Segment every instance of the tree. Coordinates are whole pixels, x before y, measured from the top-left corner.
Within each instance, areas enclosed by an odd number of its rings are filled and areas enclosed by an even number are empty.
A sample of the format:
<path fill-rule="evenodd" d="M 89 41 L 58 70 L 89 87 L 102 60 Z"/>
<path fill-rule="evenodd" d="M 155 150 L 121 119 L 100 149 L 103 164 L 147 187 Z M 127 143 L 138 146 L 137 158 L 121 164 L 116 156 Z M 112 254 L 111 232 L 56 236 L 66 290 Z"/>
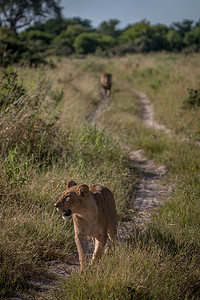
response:
<path fill-rule="evenodd" d="M 53 45 L 54 53 L 57 55 L 67 56 L 72 54 L 75 51 L 73 45 L 74 42 L 76 37 L 85 32 L 88 32 L 89 29 L 88 28 L 78 24 L 74 25 L 69 25 L 66 30 L 64 30 L 57 36 L 55 38 L 53 42 Z"/>
<path fill-rule="evenodd" d="M 60 0 L 0 0 L 0 25 L 8 25 L 8 27 L 16 33 L 18 29 L 30 25 L 33 21 L 37 19 L 39 20 L 44 19 L 52 15 L 56 15 L 57 17 L 61 17 L 61 7 L 59 6 Z"/>
<path fill-rule="evenodd" d="M 152 48 L 149 50 L 153 51 L 157 51 L 168 50 L 169 46 L 169 43 L 167 39 L 167 34 L 169 30 L 167 26 L 160 24 L 156 24 L 158 25 L 153 25 L 150 30 L 149 37 L 151 39 L 152 43 L 151 42 Z"/>
<path fill-rule="evenodd" d="M 199 51 L 200 49 L 200 23 L 197 23 L 197 24 L 193 29 L 192 31 L 186 33 L 184 38 L 184 42 L 186 47 L 190 47 L 193 50 Z"/>
<path fill-rule="evenodd" d="M 64 30 L 60 33 L 61 34 L 57 36 L 56 39 L 66 39 L 70 40 L 73 45 L 73 43 L 76 37 L 82 33 L 87 32 L 88 32 L 89 28 L 82 25 L 77 24 L 75 25 L 69 25 L 66 30 Z"/>
<path fill-rule="evenodd" d="M 150 22 L 146 20 L 144 20 L 140 22 L 133 25 L 124 31 L 121 36 L 121 40 L 127 42 L 134 42 L 138 40 L 143 37 L 148 37 L 150 32 L 151 26 L 150 27 Z"/>
<path fill-rule="evenodd" d="M 109 48 L 109 47 L 113 47 L 115 43 L 115 39 L 113 37 L 109 36 L 102 35 L 98 33 L 92 32 L 88 32 L 78 35 L 74 42 L 74 47 L 77 53 L 83 54 L 94 53 L 97 49 L 101 51 L 103 51 Z"/>
<path fill-rule="evenodd" d="M 120 22 L 119 20 L 115 19 L 110 19 L 107 23 L 107 21 L 102 22 L 99 26 L 98 28 L 98 32 L 102 33 L 100 34 L 111 36 L 116 38 L 121 32 L 121 31 L 116 29 L 116 27 Z"/>
<path fill-rule="evenodd" d="M 172 29 L 171 28 L 167 34 L 167 39 L 169 43 L 169 50 L 172 51 L 181 51 L 181 50 L 183 47 L 183 39 L 181 35 L 174 30 Z"/>
<path fill-rule="evenodd" d="M 99 44 L 99 42 L 101 35 L 97 33 L 83 33 L 79 35 L 78 36 L 75 40 L 74 45 L 75 48 L 77 53 L 83 54 L 94 53 Z"/>
<path fill-rule="evenodd" d="M 192 30 L 194 21 L 186 19 L 185 18 L 182 22 L 178 22 L 172 23 L 171 28 L 175 31 L 181 36 L 182 36 L 183 38 L 186 33 L 191 31 Z"/>

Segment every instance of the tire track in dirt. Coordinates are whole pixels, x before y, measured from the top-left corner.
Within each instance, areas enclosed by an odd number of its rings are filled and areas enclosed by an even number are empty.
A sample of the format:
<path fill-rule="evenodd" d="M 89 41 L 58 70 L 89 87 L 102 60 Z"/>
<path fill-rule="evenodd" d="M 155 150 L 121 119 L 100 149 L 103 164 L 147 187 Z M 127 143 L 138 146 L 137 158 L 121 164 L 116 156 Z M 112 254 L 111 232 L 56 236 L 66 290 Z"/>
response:
<path fill-rule="evenodd" d="M 191 139 L 184 136 L 179 136 L 181 135 L 176 134 L 172 131 L 164 126 L 163 124 L 159 124 L 154 120 L 154 116 L 153 107 L 147 95 L 137 90 L 133 89 L 132 88 L 132 92 L 137 96 L 138 96 L 140 103 L 142 107 L 142 119 L 145 125 L 154 129 L 158 131 L 162 131 L 165 134 L 167 134 L 172 137 L 173 136 L 179 139 L 180 141 L 185 142 L 191 142 L 196 145 L 200 147 L 200 142 L 196 141 L 192 141 Z"/>
<path fill-rule="evenodd" d="M 139 100 L 142 107 L 142 119 L 145 125 L 149 127 L 156 129 L 154 130 L 162 131 L 166 134 L 172 134 L 171 130 L 166 128 L 163 124 L 158 124 L 154 119 L 154 115 L 153 108 L 146 94 L 140 92 L 134 89 L 133 88 L 133 93 L 139 97 Z"/>
<path fill-rule="evenodd" d="M 143 156 L 144 151 L 140 149 L 136 151 L 129 152 L 129 157 L 133 163 L 134 166 L 138 169 L 140 174 L 140 179 L 138 184 L 134 185 L 135 191 L 134 209 L 136 213 L 133 217 L 133 221 L 136 226 L 144 227 L 146 223 L 150 221 L 151 213 L 159 206 L 163 204 L 163 199 L 169 195 L 170 190 L 170 186 L 165 186 L 160 182 L 167 173 L 166 167 L 163 165 L 159 166 L 155 164 L 153 160 L 148 159 Z M 132 92 L 138 96 L 141 107 L 141 118 L 143 122 L 146 126 L 154 129 L 158 131 L 161 131 L 165 134 L 171 135 L 171 131 L 161 124 L 158 124 L 154 119 L 154 115 L 153 108 L 147 96 L 139 91 L 133 89 Z"/>
<path fill-rule="evenodd" d="M 147 223 L 150 222 L 152 212 L 161 205 L 163 204 L 165 198 L 170 194 L 171 188 L 162 184 L 161 181 L 167 173 L 166 167 L 163 165 L 159 166 L 155 164 L 153 160 L 147 159 L 144 155 L 144 149 L 140 149 L 135 151 L 129 151 L 128 155 L 135 168 L 139 171 L 140 177 L 138 183 L 134 184 L 133 187 L 135 191 L 134 200 L 131 199 L 131 208 L 132 214 L 128 223 L 120 227 L 118 234 L 119 240 L 123 240 L 130 236 L 132 229 L 136 227 L 142 230 L 145 229 Z M 161 124 L 158 124 L 154 119 L 154 115 L 153 108 L 148 98 L 145 94 L 138 91 L 132 88 L 133 93 L 138 96 L 141 107 L 141 118 L 143 122 L 146 126 L 154 129 L 158 131 L 161 131 L 165 134 L 171 134 L 171 131 Z"/>
<path fill-rule="evenodd" d="M 131 203 L 131 212 L 130 221 L 123 225 L 124 226 L 119 226 L 118 233 L 118 237 L 119 241 L 123 240 L 129 236 L 133 227 L 145 228 L 145 226 L 150 220 L 152 211 L 154 210 L 163 203 L 163 199 L 168 195 L 170 190 L 169 186 L 165 186 L 161 184 L 161 181 L 167 173 L 165 166 L 158 166 L 153 162 L 155 161 L 145 158 L 143 154 L 145 152 L 141 149 L 134 151 L 129 151 L 128 155 L 133 165 L 138 171 L 140 175 L 139 183 L 134 184 L 133 188 L 135 191 L 134 200 L 132 200 L 133 206 Z M 153 109 L 151 104 L 148 98 L 145 94 L 140 92 L 133 89 L 132 92 L 139 97 L 139 99 L 141 106 L 141 116 L 142 120 L 146 126 L 153 128 L 156 130 L 162 131 L 166 134 L 171 134 L 171 131 L 164 126 L 157 123 L 154 119 Z M 94 124 L 101 116 L 104 110 L 106 110 L 109 104 L 110 99 L 102 96 L 100 99 L 100 103 L 98 107 L 91 112 L 86 118 L 89 123 Z"/>

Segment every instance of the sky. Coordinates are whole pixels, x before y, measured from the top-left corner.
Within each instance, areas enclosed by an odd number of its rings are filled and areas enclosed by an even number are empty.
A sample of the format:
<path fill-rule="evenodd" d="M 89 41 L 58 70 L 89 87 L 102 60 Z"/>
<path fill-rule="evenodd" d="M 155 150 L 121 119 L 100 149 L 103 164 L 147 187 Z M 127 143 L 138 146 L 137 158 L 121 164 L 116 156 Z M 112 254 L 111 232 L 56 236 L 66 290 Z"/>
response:
<path fill-rule="evenodd" d="M 125 28 L 129 24 L 133 24 L 142 20 L 147 19 L 152 25 L 157 24 L 164 24 L 168 26 L 175 22 L 180 22 L 184 19 L 188 19 L 198 22 L 200 19 L 200 0 L 61 0 L 61 5 L 63 8 L 63 13 L 64 17 L 68 18 L 75 17 L 80 17 L 84 19 L 88 19 L 92 21 L 92 26 L 96 27 L 103 21 L 107 21 L 110 19 L 117 19 L 120 21 L 119 28 Z"/>

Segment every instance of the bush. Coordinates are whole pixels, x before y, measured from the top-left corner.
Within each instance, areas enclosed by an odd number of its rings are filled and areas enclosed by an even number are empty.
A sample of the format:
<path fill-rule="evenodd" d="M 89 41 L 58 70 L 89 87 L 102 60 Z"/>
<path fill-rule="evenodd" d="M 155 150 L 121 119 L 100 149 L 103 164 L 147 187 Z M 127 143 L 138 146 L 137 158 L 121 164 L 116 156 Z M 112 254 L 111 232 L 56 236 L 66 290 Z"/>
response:
<path fill-rule="evenodd" d="M 103 50 L 110 48 L 108 47 L 113 47 L 115 44 L 115 39 L 109 36 L 102 35 L 97 33 L 81 33 L 75 40 L 74 45 L 76 52 L 82 54 L 95 53 L 95 52 L 97 49 Z"/>
<path fill-rule="evenodd" d="M 0 27 L 0 64 L 4 67 L 6 67 L 13 64 L 14 63 L 27 64 L 32 65 L 36 65 L 40 63 L 45 63 L 44 59 L 38 51 L 38 48 L 41 52 L 42 51 L 46 50 L 46 45 L 43 41 L 43 40 L 38 39 L 37 41 L 29 39 L 27 40 L 23 40 L 21 39 L 10 30 L 6 27 Z M 43 36 L 44 38 L 44 33 Z"/>
<path fill-rule="evenodd" d="M 57 117 L 51 113 L 51 108 L 58 104 L 64 93 L 52 92 L 51 89 L 51 85 L 49 81 L 42 78 L 38 79 L 38 85 L 34 96 L 27 95 L 23 86 L 18 83 L 17 78 L 17 73 L 5 71 L 3 76 L 4 80 L 0 91 L 3 101 L 1 104 L 2 108 L 1 113 L 1 126 L 0 131 L 1 153 L 2 155 L 7 156 L 10 150 L 14 150 L 17 146 L 20 152 L 31 157 L 34 153 L 34 160 L 41 164 L 48 164 L 54 159 L 60 158 L 63 151 L 59 138 L 58 129 L 56 125 Z"/>
<path fill-rule="evenodd" d="M 183 103 L 183 107 L 186 109 L 190 109 L 198 107 L 200 107 L 200 88 L 196 89 L 190 88 L 188 88 L 188 92 L 189 94 L 188 98 L 185 99 Z"/>
<path fill-rule="evenodd" d="M 6 27 L 0 27 L 0 64 L 4 66 L 5 67 L 8 65 L 15 63 L 18 63 L 21 59 L 21 55 L 22 53 L 27 51 L 27 47 L 21 42 L 18 39 L 14 32 L 10 30 Z"/>
<path fill-rule="evenodd" d="M 19 37 L 21 40 L 25 41 L 34 40 L 32 41 L 41 40 L 46 44 L 50 44 L 50 43 L 54 36 L 48 33 L 43 32 L 38 30 L 29 30 L 31 31 L 26 31 L 20 34 Z"/>

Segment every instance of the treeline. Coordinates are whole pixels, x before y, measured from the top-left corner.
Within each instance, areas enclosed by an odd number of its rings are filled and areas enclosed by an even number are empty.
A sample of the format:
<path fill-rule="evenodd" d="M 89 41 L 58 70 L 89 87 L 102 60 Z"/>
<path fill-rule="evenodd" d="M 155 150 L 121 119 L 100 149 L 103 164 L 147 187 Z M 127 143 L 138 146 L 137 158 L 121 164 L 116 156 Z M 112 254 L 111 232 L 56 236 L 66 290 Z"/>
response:
<path fill-rule="evenodd" d="M 53 55 L 54 56 L 84 55 L 93 53 L 93 54 L 105 56 L 122 55 L 129 53 L 142 53 L 154 51 L 170 51 L 183 52 L 187 53 L 200 51 L 200 22 L 195 22 L 191 20 L 184 20 L 180 22 L 173 23 L 169 26 L 160 24 L 152 25 L 146 20 L 130 25 L 123 29 L 117 29 L 120 22 L 116 19 L 102 22 L 96 29 L 91 25 L 91 21 L 87 19 L 75 18 L 67 19 L 58 17 L 44 22 L 36 22 L 34 25 L 27 28 L 23 32 L 17 33 L 5 26 L 0 26 L 0 63 L 5 66 L 11 63 L 19 62 L 23 63 L 28 61 L 31 64 L 37 64 L 41 62 L 45 62 L 45 57 Z"/>

